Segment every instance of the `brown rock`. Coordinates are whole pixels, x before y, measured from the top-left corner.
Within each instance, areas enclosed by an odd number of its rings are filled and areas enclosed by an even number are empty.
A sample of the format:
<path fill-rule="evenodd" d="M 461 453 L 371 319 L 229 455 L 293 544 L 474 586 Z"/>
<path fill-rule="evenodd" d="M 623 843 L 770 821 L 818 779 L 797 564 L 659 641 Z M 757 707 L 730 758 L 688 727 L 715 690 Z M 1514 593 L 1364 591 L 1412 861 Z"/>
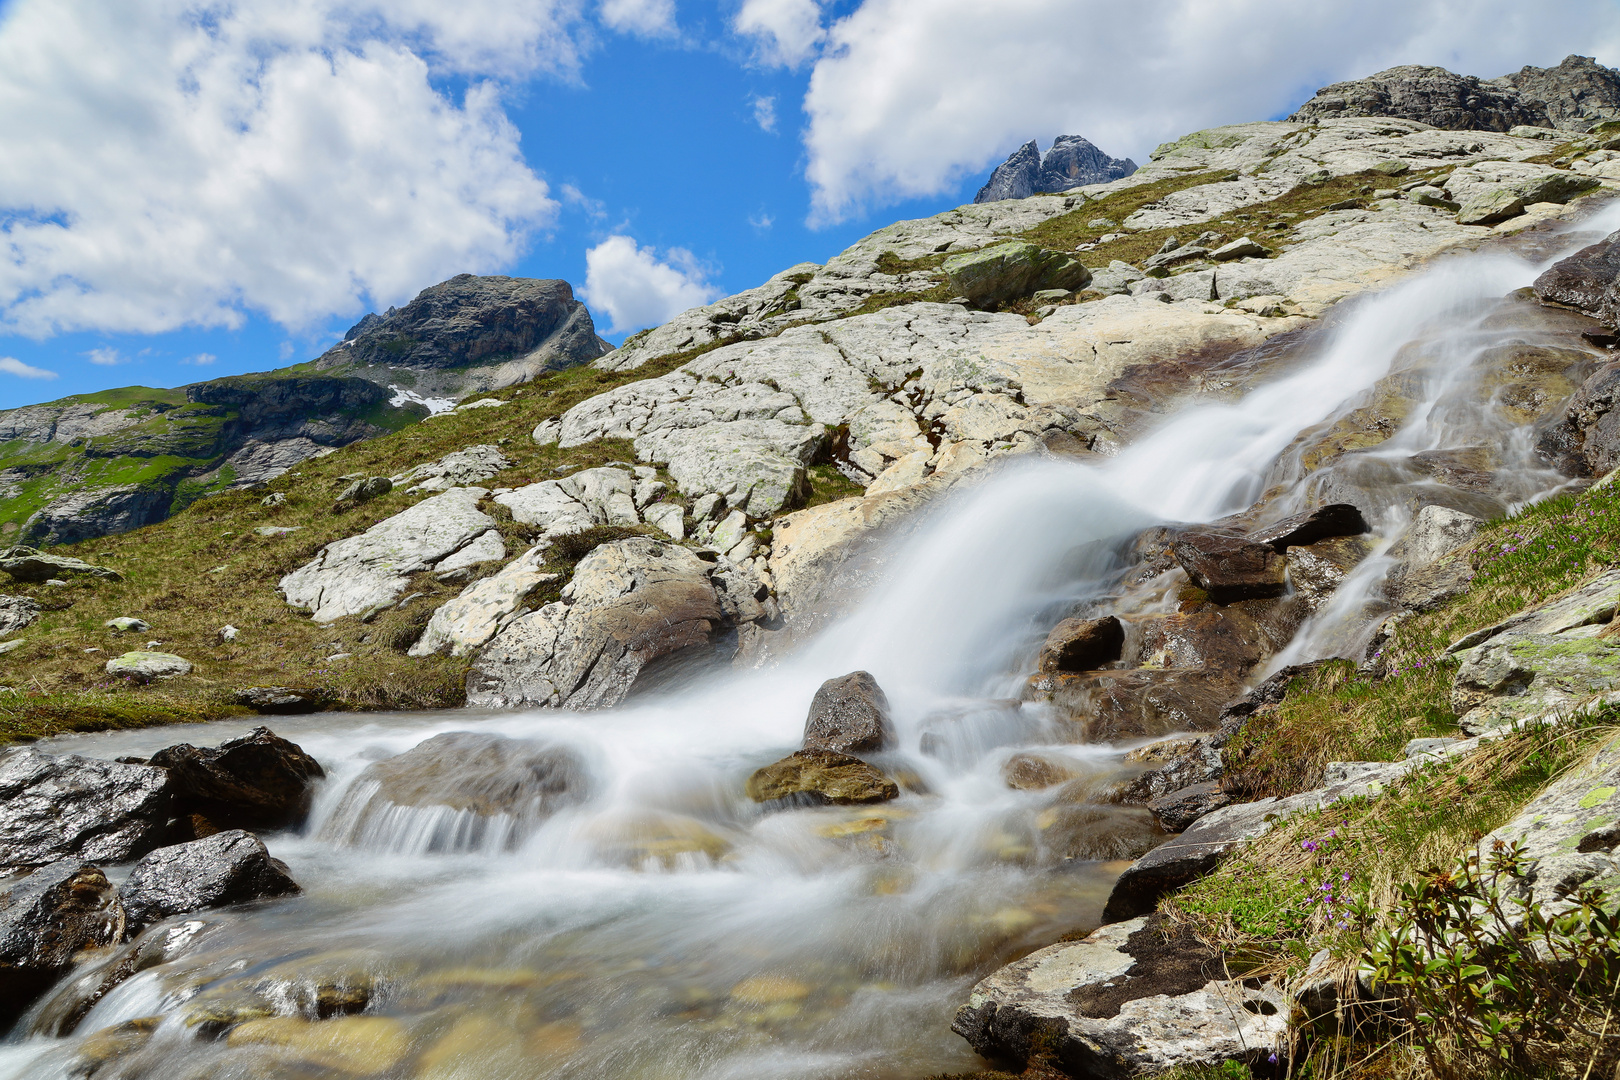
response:
<path fill-rule="evenodd" d="M 1308 545 L 1330 537 L 1359 535 L 1370 531 L 1361 511 L 1352 504 L 1338 503 L 1319 507 L 1287 517 L 1251 532 L 1248 538 L 1255 543 L 1266 544 L 1280 554 L 1290 547 Z"/>
<path fill-rule="evenodd" d="M 1161 668 L 1212 668 L 1238 675 L 1245 674 L 1270 654 L 1269 642 L 1254 620 L 1237 608 L 1207 607 L 1199 611 L 1156 618 L 1143 622 L 1142 663 Z"/>
<path fill-rule="evenodd" d="M 1180 533 L 1171 544 L 1172 555 L 1198 587 L 1205 590 L 1216 604 L 1227 604 L 1240 600 L 1280 596 L 1286 589 L 1285 562 L 1270 545 L 1253 542 L 1243 537 L 1214 533 L 1189 531 Z"/>
<path fill-rule="evenodd" d="M 1040 844 L 1049 861 L 1138 859 L 1167 838 L 1145 808 L 1131 806 L 1080 804 L 1054 807 L 1043 813 L 1037 821 Z"/>
<path fill-rule="evenodd" d="M 1164 670 L 1140 669 L 1036 676 L 1031 682 L 1031 695 L 1049 700 L 1059 716 L 1066 717 L 1074 728 L 1076 742 L 1111 742 L 1129 739 L 1160 737 L 1183 731 L 1207 731 L 1216 728 L 1223 705 L 1242 691 L 1241 678 L 1220 670 Z"/>
<path fill-rule="evenodd" d="M 1218 782 L 1204 782 L 1179 789 L 1149 801 L 1147 807 L 1164 831 L 1170 833 L 1180 833 L 1202 816 L 1227 805 L 1232 801 L 1232 796 L 1222 791 Z"/>
<path fill-rule="evenodd" d="M 1014 754 L 1002 767 L 1002 777 L 1009 787 L 1019 790 L 1039 790 L 1055 786 L 1073 779 L 1078 773 L 1066 763 L 1048 756 L 1027 752 Z"/>
<path fill-rule="evenodd" d="M 1039 669 L 1044 672 L 1073 672 L 1093 670 L 1120 659 L 1124 643 L 1124 630 L 1117 617 L 1110 615 L 1098 619 L 1084 620 L 1072 618 L 1063 620 L 1049 634 L 1039 654 Z"/>
<path fill-rule="evenodd" d="M 1540 299 L 1574 307 L 1591 315 L 1610 327 L 1620 327 L 1620 231 L 1555 263 L 1538 277 L 1532 287 Z"/>
<path fill-rule="evenodd" d="M 872 676 L 864 671 L 857 671 L 844 676 L 824 682 L 813 698 L 806 724 L 803 745 L 805 749 L 824 749 L 843 753 L 880 750 L 891 738 L 889 726 L 889 705 L 885 694 Z"/>
<path fill-rule="evenodd" d="M 308 814 L 315 781 L 326 776 L 321 766 L 297 745 L 276 735 L 262 726 L 244 737 L 226 742 L 215 748 L 199 748 L 183 743 L 159 751 L 149 763 L 169 770 L 180 815 L 201 814 L 217 829 L 275 829 L 299 825 Z"/>
<path fill-rule="evenodd" d="M 749 777 L 746 786 L 747 795 L 756 802 L 769 802 L 785 799 L 803 799 L 811 803 L 841 805 L 887 801 L 898 797 L 899 789 L 895 782 L 874 767 L 854 757 L 825 749 L 806 749 L 758 770 Z"/>
<path fill-rule="evenodd" d="M 0 896 L 0 1020 L 8 1025 L 41 993 L 74 965 L 76 955 L 84 950 L 114 944 L 124 932 L 125 918 L 116 891 L 99 868 L 77 859 L 63 859 L 36 870 Z"/>

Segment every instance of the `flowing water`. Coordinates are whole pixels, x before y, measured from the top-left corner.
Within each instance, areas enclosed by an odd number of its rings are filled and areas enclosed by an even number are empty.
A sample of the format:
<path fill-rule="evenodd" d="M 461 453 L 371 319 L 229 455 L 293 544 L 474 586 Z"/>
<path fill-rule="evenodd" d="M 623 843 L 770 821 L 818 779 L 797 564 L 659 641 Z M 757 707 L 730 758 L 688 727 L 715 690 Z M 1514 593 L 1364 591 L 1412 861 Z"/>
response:
<path fill-rule="evenodd" d="M 784 664 L 592 714 L 545 712 L 330 715 L 274 723 L 330 770 L 307 829 L 268 840 L 307 891 L 299 898 L 164 923 L 160 959 L 98 999 L 75 1028 L 64 990 L 20 1024 L 0 1053 L 0 1077 L 194 1077 L 673 1078 L 918 1077 L 976 1066 L 948 1021 L 977 977 L 1029 949 L 1094 926 L 1120 862 L 1110 860 L 1106 815 L 1055 848 L 1050 826 L 1097 785 L 1126 774 L 1122 746 L 1064 745 L 1055 749 L 1076 781 L 1040 791 L 1010 789 L 1001 770 L 1015 752 L 1065 742 L 1063 719 L 1018 699 L 1045 629 L 1076 606 L 1117 594 L 1130 539 L 1153 523 L 1210 521 L 1262 504 L 1265 518 L 1344 495 L 1376 512 L 1380 547 L 1300 636 L 1288 657 L 1346 650 L 1366 627 L 1387 547 L 1422 503 L 1438 499 L 1498 512 L 1564 484 L 1534 458 L 1529 427 L 1505 403 L 1499 356 L 1536 335 L 1500 298 L 1532 280 L 1537 268 L 1514 258 L 1475 256 L 1448 262 L 1350 310 L 1236 402 L 1190 405 L 1100 467 L 1034 457 L 1014 460 L 940 507 L 851 614 Z M 822 680 L 856 669 L 871 671 L 892 702 L 897 745 L 871 759 L 905 783 L 900 799 L 879 806 L 765 811 L 742 793 L 748 774 L 798 747 L 808 703 Z M 363 769 L 452 730 L 511 736 L 558 765 L 532 813 L 377 805 Z M 1312 454 L 1394 381 L 1404 394 L 1384 443 L 1317 464 Z M 245 724 L 60 739 L 49 748 L 108 756 L 236 736 Z M 1433 455 L 1465 451 L 1490 483 L 1437 481 Z M 439 783 L 482 790 L 479 777 L 448 772 Z M 318 1023 L 270 1019 L 352 1014 Z"/>

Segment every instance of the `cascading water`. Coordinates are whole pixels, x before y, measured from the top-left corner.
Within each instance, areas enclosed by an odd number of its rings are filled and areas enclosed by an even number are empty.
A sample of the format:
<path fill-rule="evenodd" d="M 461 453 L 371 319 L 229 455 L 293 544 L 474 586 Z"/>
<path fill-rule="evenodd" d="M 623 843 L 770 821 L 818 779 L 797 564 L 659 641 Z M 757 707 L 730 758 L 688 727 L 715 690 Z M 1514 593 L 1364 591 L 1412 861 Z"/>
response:
<path fill-rule="evenodd" d="M 1095 923 L 1122 854 L 1145 827 L 1141 813 L 1086 804 L 1085 793 L 1121 774 L 1121 746 L 1067 745 L 1061 720 L 1017 700 L 1040 636 L 1064 612 L 1117 592 L 1130 537 L 1161 521 L 1209 521 L 1265 502 L 1259 513 L 1274 518 L 1336 491 L 1372 492 L 1383 545 L 1396 536 L 1436 473 L 1409 464 L 1418 456 L 1475 447 L 1493 483 L 1477 497 L 1500 505 L 1532 498 L 1564 482 L 1535 461 L 1528 436 L 1478 363 L 1520 334 L 1497 298 L 1531 280 L 1536 268 L 1505 257 L 1459 258 L 1361 304 L 1278 377 L 1230 405 L 1193 404 L 1099 467 L 1034 457 L 1009 462 L 940 508 L 856 610 L 785 664 L 605 712 L 326 717 L 277 725 L 331 772 L 306 834 L 270 839 L 307 894 L 266 906 L 173 921 L 167 955 L 99 998 L 75 1026 L 65 990 L 26 1019 L 0 1054 L 0 1077 L 55 1077 L 141 1077 L 405 1076 L 422 1077 L 904 1077 L 970 1068 L 975 1060 L 947 1023 L 973 981 L 997 963 Z M 823 680 L 858 668 L 872 672 L 892 701 L 898 745 L 872 758 L 908 789 L 892 804 L 766 812 L 742 795 L 746 776 L 798 746 L 808 702 Z M 1405 418 L 1376 448 L 1332 457 L 1317 452 L 1390 379 L 1406 379 Z M 1306 651 L 1357 622 L 1382 570 L 1376 554 L 1302 635 Z M 1041 746 L 1066 764 L 1069 784 L 1029 792 L 1008 787 L 1001 768 L 1015 752 Z M 116 754 L 163 745 L 161 732 L 76 739 L 76 752 Z M 424 771 L 361 772 L 446 732 L 473 730 L 483 741 L 447 740 L 417 752 Z M 307 1027 L 266 1017 L 347 1013 L 357 1016 Z M 488 811 L 517 789 L 518 811 Z M 383 810 L 372 799 L 386 784 L 397 785 Z"/>

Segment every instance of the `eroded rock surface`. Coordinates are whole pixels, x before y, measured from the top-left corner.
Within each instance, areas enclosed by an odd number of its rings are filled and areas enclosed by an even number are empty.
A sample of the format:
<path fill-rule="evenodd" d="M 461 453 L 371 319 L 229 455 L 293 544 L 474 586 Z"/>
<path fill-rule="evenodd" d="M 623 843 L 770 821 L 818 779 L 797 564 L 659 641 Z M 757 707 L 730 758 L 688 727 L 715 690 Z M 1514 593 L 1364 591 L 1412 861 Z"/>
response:
<path fill-rule="evenodd" d="M 524 600 L 541 587 L 555 584 L 560 576 L 538 569 L 538 548 L 506 565 L 500 572 L 471 584 L 459 595 L 436 609 L 421 637 L 407 652 L 416 658 L 444 651 L 453 657 L 466 655 L 483 645 L 522 610 Z"/>

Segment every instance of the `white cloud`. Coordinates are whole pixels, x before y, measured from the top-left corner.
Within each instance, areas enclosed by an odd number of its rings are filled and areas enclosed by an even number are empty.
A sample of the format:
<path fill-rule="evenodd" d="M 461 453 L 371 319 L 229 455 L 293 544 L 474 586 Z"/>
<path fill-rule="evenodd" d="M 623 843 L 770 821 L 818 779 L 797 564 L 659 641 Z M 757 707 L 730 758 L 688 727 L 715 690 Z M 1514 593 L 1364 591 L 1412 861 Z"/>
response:
<path fill-rule="evenodd" d="M 639 247 L 630 236 L 614 235 L 589 250 L 586 255 L 587 275 L 581 294 L 591 308 L 607 313 L 611 322 L 608 333 L 620 333 L 661 324 L 684 310 L 711 302 L 721 293 L 706 281 L 707 274 L 690 252 L 680 248 L 669 248 L 661 261 L 654 247 Z"/>
<path fill-rule="evenodd" d="M 815 55 L 818 46 L 825 38 L 820 9 L 816 0 L 745 0 L 733 21 L 733 29 L 737 34 L 754 39 L 760 61 L 773 66 L 797 67 Z"/>
<path fill-rule="evenodd" d="M 39 337 L 66 330 L 161 332 L 184 325 L 239 326 L 251 310 L 299 330 L 334 314 L 403 302 L 426 285 L 463 271 L 490 271 L 510 264 L 558 210 L 545 185 L 525 163 L 496 86 L 480 76 L 549 73 L 575 79 L 588 39 L 581 0 L 463 0 L 451 6 L 436 0 L 156 0 L 10 0 L 0 17 L 0 114 L 6 117 L 6 152 L 0 156 L 0 328 Z M 464 76 L 467 89 L 456 98 L 435 88 L 430 76 Z"/>
<path fill-rule="evenodd" d="M 0 371 L 9 374 L 24 378 L 49 380 L 58 378 L 58 373 L 49 370 L 31 366 L 12 357 L 0 357 Z"/>
<path fill-rule="evenodd" d="M 600 7 L 600 18 L 605 25 L 614 30 L 643 37 L 669 36 L 676 33 L 674 0 L 602 0 Z"/>
<path fill-rule="evenodd" d="M 777 121 L 774 96 L 754 96 L 751 101 L 754 119 L 757 125 L 764 131 L 768 133 L 775 133 Z"/>
<path fill-rule="evenodd" d="M 98 347 L 82 354 L 94 365 L 103 366 L 114 366 L 129 361 L 114 347 Z"/>
<path fill-rule="evenodd" d="M 837 221 L 872 205 L 945 191 L 970 173 L 982 172 L 1023 140 L 1081 133 L 1111 154 L 1142 159 L 1158 143 L 1211 125 L 1274 117 L 1329 82 L 1358 77 L 1401 63 L 1429 63 L 1480 76 L 1500 75 L 1526 64 L 1554 65 L 1572 51 L 1620 62 L 1620 8 L 1611 0 L 1562 0 L 1556 17 L 1517 0 L 1356 0 L 1302 4 L 1289 0 L 1184 0 L 1123 4 L 1108 0 L 1035 0 L 990 4 L 977 0 L 868 0 L 830 27 L 806 95 L 808 176 L 813 188 L 811 222 Z"/>
<path fill-rule="evenodd" d="M 178 363 L 183 365 L 206 366 L 213 364 L 217 359 L 215 354 L 205 352 L 201 352 L 191 357 L 181 359 Z"/>
<path fill-rule="evenodd" d="M 748 222 L 757 232 L 765 232 L 771 229 L 774 223 L 774 218 L 768 213 L 760 210 L 759 214 L 748 216 Z"/>

